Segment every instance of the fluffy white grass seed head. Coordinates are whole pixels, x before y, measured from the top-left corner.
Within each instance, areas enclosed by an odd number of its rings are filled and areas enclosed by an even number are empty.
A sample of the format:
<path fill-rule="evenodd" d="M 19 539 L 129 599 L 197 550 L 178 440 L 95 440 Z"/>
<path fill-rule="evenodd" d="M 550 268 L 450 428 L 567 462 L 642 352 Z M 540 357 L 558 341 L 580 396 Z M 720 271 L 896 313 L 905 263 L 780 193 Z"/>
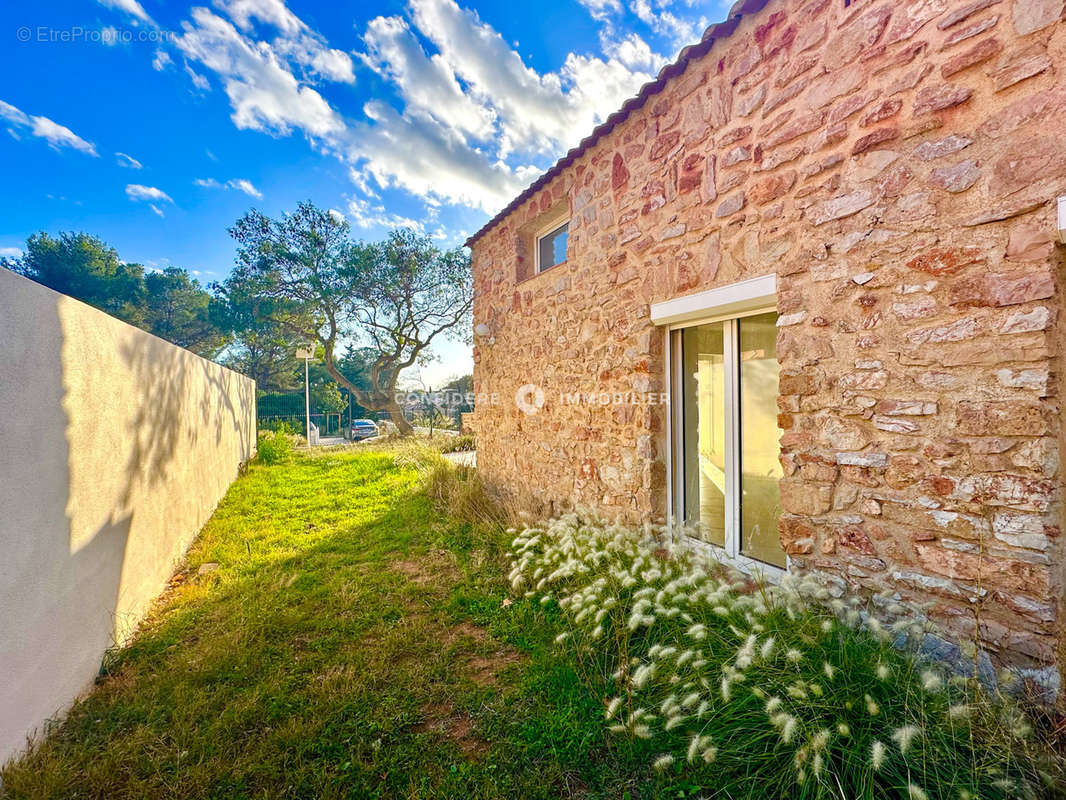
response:
<path fill-rule="evenodd" d="M 943 687 L 944 683 L 940 674 L 933 670 L 926 670 L 921 675 L 922 685 L 925 690 L 931 692 L 939 692 Z"/>
<path fill-rule="evenodd" d="M 887 750 L 884 744 L 880 740 L 875 740 L 872 745 L 870 763 L 871 767 L 875 772 L 881 770 L 884 765 L 887 755 Z"/>
<path fill-rule="evenodd" d="M 674 756 L 670 754 L 662 754 L 655 759 L 653 763 L 653 768 L 659 772 L 664 772 L 672 766 L 675 760 Z"/>
<path fill-rule="evenodd" d="M 914 740 L 920 735 L 921 731 L 919 727 L 912 725 L 906 725 L 898 728 L 891 734 L 891 738 L 896 742 L 900 750 L 901 754 L 906 755 Z"/>
<path fill-rule="evenodd" d="M 870 716 L 876 716 L 880 713 L 880 709 L 878 705 L 870 695 L 867 693 L 864 697 L 864 701 L 866 705 L 867 711 Z"/>

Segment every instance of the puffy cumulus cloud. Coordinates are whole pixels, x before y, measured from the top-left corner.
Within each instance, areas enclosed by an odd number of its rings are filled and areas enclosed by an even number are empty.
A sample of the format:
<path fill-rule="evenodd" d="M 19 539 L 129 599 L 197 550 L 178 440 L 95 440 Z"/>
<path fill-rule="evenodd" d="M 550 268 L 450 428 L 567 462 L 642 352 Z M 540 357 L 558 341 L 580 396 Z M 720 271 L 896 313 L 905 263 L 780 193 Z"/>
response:
<path fill-rule="evenodd" d="M 405 114 L 433 118 L 451 131 L 483 141 L 493 134 L 495 113 L 464 93 L 453 72 L 440 55 L 428 56 L 407 24 L 401 17 L 377 17 L 369 22 L 364 40 L 368 51 L 361 57 L 373 69 L 396 84 L 405 102 Z"/>
<path fill-rule="evenodd" d="M 540 153 L 549 152 L 568 136 L 567 125 L 568 105 L 559 76 L 551 73 L 541 76 L 525 65 L 520 55 L 512 49 L 494 29 L 482 22 L 475 12 L 463 9 L 451 0 L 412 0 L 410 8 L 414 24 L 438 49 L 441 61 L 466 84 L 470 93 L 491 105 L 498 115 L 500 131 L 499 147 L 501 156 L 507 157 L 512 151 Z"/>
<path fill-rule="evenodd" d="M 667 63 L 668 59 L 653 52 L 650 46 L 637 33 L 631 33 L 620 39 L 613 39 L 606 37 L 602 40 L 604 51 L 611 59 L 616 61 L 633 71 L 642 71 L 650 74 L 656 73 Z"/>
<path fill-rule="evenodd" d="M 303 32 L 306 28 L 305 24 L 289 10 L 283 0 L 216 0 L 215 5 L 234 21 L 237 26 L 247 32 L 253 30 L 253 20 L 271 25 L 279 30 L 282 34 L 290 36 Z"/>
<path fill-rule="evenodd" d="M 539 156 L 554 155 L 577 143 L 595 125 L 652 77 L 650 73 L 616 59 L 571 53 L 558 73 L 539 74 L 524 63 L 520 55 L 506 43 L 499 33 L 481 20 L 475 12 L 459 7 L 454 0 L 411 0 L 410 13 L 415 26 L 438 50 L 438 58 L 467 86 L 467 93 L 497 116 L 499 156 L 505 159 L 513 153 Z"/>
<path fill-rule="evenodd" d="M 405 116 L 381 101 L 372 101 L 363 108 L 370 122 L 355 126 L 350 137 L 349 155 L 360 172 L 369 173 L 381 188 L 400 187 L 420 197 L 475 207 L 490 212 L 502 206 L 523 187 L 524 171 L 512 169 L 500 161 L 493 161 L 482 151 L 469 147 L 458 137 L 451 135 L 432 119 Z"/>
<path fill-rule="evenodd" d="M 394 84 L 402 107 L 398 110 L 377 100 L 363 107 L 369 122 L 361 125 L 349 148 L 363 176 L 369 174 L 380 187 L 400 187 L 431 202 L 463 203 L 493 213 L 541 172 L 529 163 L 552 158 L 573 145 L 652 76 L 648 70 L 660 61 L 637 35 L 615 42 L 605 57 L 571 53 L 557 72 L 537 74 L 496 30 L 452 0 L 410 0 L 409 21 L 397 16 L 379 17 L 368 23 L 362 60 Z"/>
<path fill-rule="evenodd" d="M 173 203 L 172 198 L 159 188 L 155 187 L 138 184 L 130 184 L 125 187 L 125 192 L 128 198 L 133 201 L 145 201 L 157 203 Z"/>
<path fill-rule="evenodd" d="M 261 191 L 256 188 L 252 182 L 246 179 L 231 179 L 225 182 L 221 182 L 213 178 L 195 179 L 194 184 L 204 188 L 208 188 L 239 191 L 251 197 L 258 199 L 262 199 L 263 195 Z"/>
<path fill-rule="evenodd" d="M 335 136 L 345 131 L 345 124 L 340 116 L 315 89 L 300 83 L 269 44 L 252 40 L 241 34 L 232 23 L 203 8 L 192 10 L 192 21 L 183 23 L 184 34 L 176 39 L 176 44 L 188 58 L 199 62 L 221 79 L 232 108 L 231 118 L 237 127 L 284 135 L 295 128 L 312 137 L 326 138 Z"/>
<path fill-rule="evenodd" d="M 275 39 L 273 43 L 276 52 L 293 63 L 303 67 L 306 72 L 335 82 L 354 83 L 355 79 L 352 58 L 341 50 L 325 47 L 314 37 L 302 35 L 294 39 L 282 38 Z"/>
<path fill-rule="evenodd" d="M 35 137 L 44 139 L 52 148 L 58 150 L 66 148 L 73 149 L 94 157 L 99 156 L 94 145 L 76 134 L 68 128 L 46 117 L 29 115 L 12 105 L 0 100 L 0 117 L 8 121 L 11 125 L 12 134 L 18 139 L 17 130 L 24 130 Z"/>
<path fill-rule="evenodd" d="M 239 127 L 281 136 L 299 130 L 318 150 L 343 158 L 367 206 L 345 211 L 356 226 L 370 219 L 389 219 L 378 203 L 380 190 L 398 188 L 420 198 L 429 211 L 442 204 L 462 205 L 494 213 L 540 173 L 542 167 L 573 145 L 656 73 L 665 61 L 637 34 L 616 35 L 610 19 L 637 14 L 619 0 L 581 0 L 592 14 L 603 21 L 599 53 L 570 53 L 556 71 L 540 73 L 525 64 L 520 54 L 475 12 L 449 0 L 410 0 L 401 14 L 379 16 L 367 22 L 358 59 L 385 80 L 394 96 L 374 99 L 344 116 L 314 88 L 320 81 L 354 81 L 351 59 L 311 29 L 280 0 L 214 0 L 215 9 L 194 8 L 176 43 L 197 86 L 208 84 L 189 64 L 218 79 L 230 100 L 232 121 Z M 658 9 L 671 0 L 655 0 Z"/>
<path fill-rule="evenodd" d="M 322 36 L 313 31 L 280 0 L 216 0 L 215 5 L 221 10 L 246 34 L 251 34 L 255 31 L 254 21 L 274 27 L 280 33 L 272 42 L 273 49 L 280 56 L 322 78 L 338 82 L 351 83 L 355 80 L 352 59 L 348 54 L 340 50 L 330 48 Z"/>

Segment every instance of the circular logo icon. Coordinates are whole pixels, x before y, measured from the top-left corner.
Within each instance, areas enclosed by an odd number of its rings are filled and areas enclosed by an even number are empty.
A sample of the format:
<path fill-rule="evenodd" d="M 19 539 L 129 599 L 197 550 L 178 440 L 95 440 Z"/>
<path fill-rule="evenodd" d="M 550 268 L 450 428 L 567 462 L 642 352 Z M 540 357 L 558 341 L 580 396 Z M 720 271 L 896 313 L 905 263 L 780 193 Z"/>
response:
<path fill-rule="evenodd" d="M 545 400 L 545 395 L 542 389 L 538 386 L 534 384 L 526 384 L 519 387 L 514 396 L 516 406 L 523 412 L 528 415 L 532 415 L 537 414 L 544 404 Z"/>

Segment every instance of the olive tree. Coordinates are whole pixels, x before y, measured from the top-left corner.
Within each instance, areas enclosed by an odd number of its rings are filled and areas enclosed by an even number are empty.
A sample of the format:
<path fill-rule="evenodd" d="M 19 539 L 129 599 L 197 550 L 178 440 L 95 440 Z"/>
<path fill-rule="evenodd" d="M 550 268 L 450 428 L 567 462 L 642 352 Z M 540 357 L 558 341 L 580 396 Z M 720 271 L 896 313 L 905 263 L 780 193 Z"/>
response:
<path fill-rule="evenodd" d="M 396 398 L 397 383 L 403 369 L 428 360 L 431 342 L 446 334 L 468 336 L 472 291 L 469 258 L 460 247 L 442 252 L 428 237 L 410 229 L 394 230 L 383 242 L 369 243 L 353 240 L 346 220 L 305 201 L 292 213 L 273 220 L 255 209 L 240 219 L 229 231 L 238 243 L 237 263 L 227 282 L 235 292 L 241 285 L 254 288 L 257 314 L 320 346 L 326 370 L 338 384 L 348 389 L 363 408 L 387 413 L 403 435 L 413 432 Z M 366 386 L 358 386 L 344 375 L 338 365 L 339 348 L 355 344 L 371 350 Z"/>

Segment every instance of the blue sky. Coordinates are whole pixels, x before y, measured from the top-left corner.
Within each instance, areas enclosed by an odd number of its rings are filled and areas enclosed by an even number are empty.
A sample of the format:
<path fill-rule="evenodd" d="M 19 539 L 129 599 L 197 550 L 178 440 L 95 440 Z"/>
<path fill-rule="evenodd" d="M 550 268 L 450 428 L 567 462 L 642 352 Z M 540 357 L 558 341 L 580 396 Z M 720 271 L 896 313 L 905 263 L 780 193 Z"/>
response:
<path fill-rule="evenodd" d="M 269 0 L 217 0 L 200 6 L 144 0 L 6 3 L 1 9 L 0 161 L 8 190 L 0 196 L 0 255 L 15 255 L 31 232 L 73 230 L 94 233 L 116 247 L 123 258 L 153 267 L 182 266 L 206 282 L 226 276 L 235 250 L 225 229 L 252 206 L 277 216 L 305 198 L 345 215 L 357 236 L 376 240 L 396 225 L 414 225 L 449 247 L 461 242 L 702 32 L 707 23 L 723 19 L 727 6 L 717 0 L 559 0 L 547 4 L 499 0 L 388 0 L 352 3 Z M 421 372 L 430 385 L 471 368 L 468 349 L 450 342 L 438 348 L 439 362 Z"/>

